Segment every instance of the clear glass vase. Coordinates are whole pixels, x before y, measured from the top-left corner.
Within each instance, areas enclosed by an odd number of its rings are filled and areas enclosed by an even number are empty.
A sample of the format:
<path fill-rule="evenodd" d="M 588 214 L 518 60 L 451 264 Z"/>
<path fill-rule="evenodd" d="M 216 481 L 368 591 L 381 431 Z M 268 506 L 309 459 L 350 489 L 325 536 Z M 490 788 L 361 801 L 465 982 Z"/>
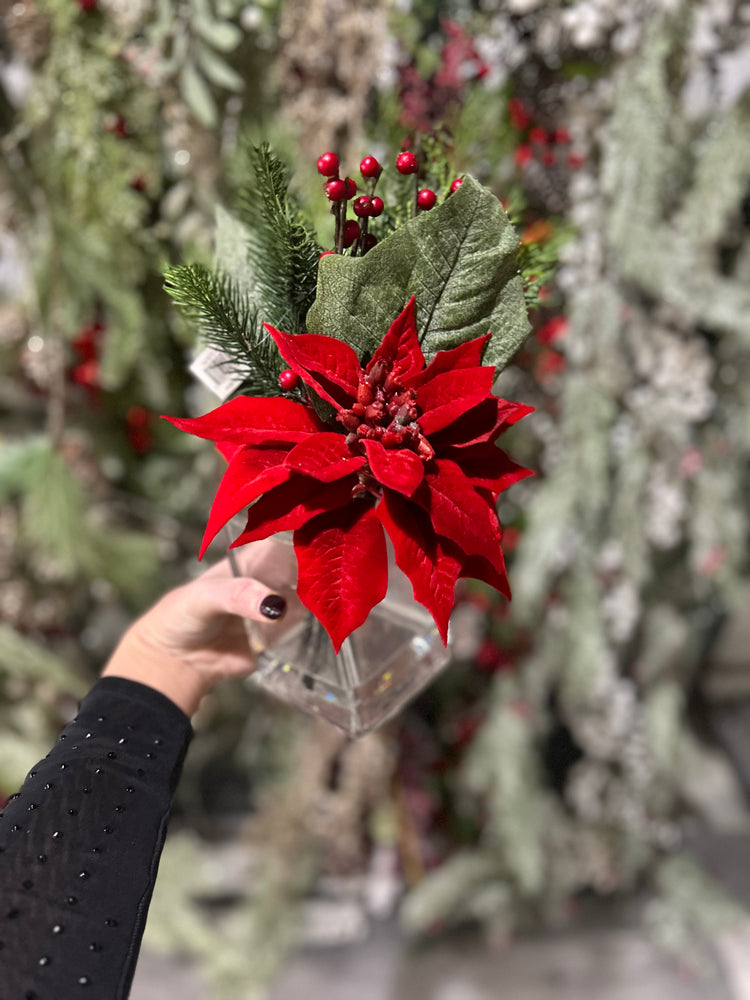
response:
<path fill-rule="evenodd" d="M 337 656 L 323 626 L 296 598 L 297 567 L 291 534 L 278 534 L 262 543 L 265 547 L 261 563 L 245 570 L 242 563 L 242 548 L 229 550 L 230 564 L 235 575 L 253 575 L 287 599 L 288 610 L 282 622 L 267 625 L 246 619 L 247 636 L 260 664 L 250 680 L 278 698 L 310 714 L 326 719 L 354 738 L 365 734 L 392 717 L 449 663 L 452 652 L 442 642 L 431 615 L 414 599 L 411 583 L 395 564 L 389 545 L 389 584 L 386 596 L 370 613 L 366 621 L 344 641 Z"/>

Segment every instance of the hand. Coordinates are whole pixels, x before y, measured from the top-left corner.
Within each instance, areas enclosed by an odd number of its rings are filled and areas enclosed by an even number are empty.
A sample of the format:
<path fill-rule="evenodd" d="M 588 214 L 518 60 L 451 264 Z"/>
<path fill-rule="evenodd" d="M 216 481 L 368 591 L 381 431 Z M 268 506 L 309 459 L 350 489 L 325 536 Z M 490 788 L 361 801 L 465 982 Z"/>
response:
<path fill-rule="evenodd" d="M 221 679 L 250 675 L 257 665 L 242 618 L 265 623 L 267 633 L 286 612 L 286 600 L 251 576 L 233 577 L 226 559 L 194 580 L 167 593 L 129 628 L 104 669 L 103 676 L 120 676 L 149 685 L 167 696 L 190 717 L 196 711 L 204 695 Z M 263 575 L 264 565 L 270 569 L 271 547 L 270 541 L 249 544 L 238 551 L 243 573 Z"/>

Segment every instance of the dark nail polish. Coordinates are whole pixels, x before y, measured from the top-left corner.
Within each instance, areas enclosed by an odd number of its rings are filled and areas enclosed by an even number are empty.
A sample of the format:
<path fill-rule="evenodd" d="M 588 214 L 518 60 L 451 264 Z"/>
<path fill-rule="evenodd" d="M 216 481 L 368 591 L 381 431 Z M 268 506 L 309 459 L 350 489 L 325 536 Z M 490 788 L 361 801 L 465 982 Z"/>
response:
<path fill-rule="evenodd" d="M 264 598 L 260 605 L 260 612 L 266 617 L 270 619 L 277 619 L 283 616 L 286 611 L 286 601 L 281 595 L 271 594 Z"/>

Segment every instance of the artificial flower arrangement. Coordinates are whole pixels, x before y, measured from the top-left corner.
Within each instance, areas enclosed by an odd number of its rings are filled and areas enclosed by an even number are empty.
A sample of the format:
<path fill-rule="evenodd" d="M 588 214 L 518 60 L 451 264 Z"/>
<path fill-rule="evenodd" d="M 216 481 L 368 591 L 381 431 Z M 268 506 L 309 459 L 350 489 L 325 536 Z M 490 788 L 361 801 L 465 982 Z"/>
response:
<path fill-rule="evenodd" d="M 386 535 L 417 600 L 429 611 L 445 644 L 458 577 L 479 578 L 510 598 L 495 502 L 502 491 L 529 474 L 496 445 L 498 437 L 532 408 L 496 397 L 491 391 L 497 375 L 525 339 L 529 329 L 515 231 L 498 199 L 469 175 L 445 183 L 445 197 L 419 184 L 426 170 L 411 150 L 398 155 L 391 180 L 392 200 L 374 194 L 385 170 L 372 155 L 360 162 L 363 192 L 351 178 L 341 176 L 338 156 L 326 152 L 317 163 L 334 219 L 333 250 L 324 250 L 289 192 L 285 170 L 266 146 L 253 150 L 253 181 L 240 197 L 240 220 L 223 216 L 215 271 L 193 266 L 174 268 L 167 275 L 167 287 L 237 374 L 236 395 L 213 411 L 193 419 L 168 417 L 180 429 L 214 442 L 229 462 L 211 509 L 201 552 L 230 520 L 246 510 L 246 523 L 232 547 L 291 530 L 298 569 L 297 596 L 327 631 L 335 652 L 386 595 L 388 572 Z"/>

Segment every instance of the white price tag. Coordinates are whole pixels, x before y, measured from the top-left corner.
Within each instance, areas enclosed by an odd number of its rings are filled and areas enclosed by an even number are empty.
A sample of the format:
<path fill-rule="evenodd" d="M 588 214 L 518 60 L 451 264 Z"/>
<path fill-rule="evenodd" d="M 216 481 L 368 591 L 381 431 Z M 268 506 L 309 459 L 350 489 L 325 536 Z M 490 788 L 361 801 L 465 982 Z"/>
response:
<path fill-rule="evenodd" d="M 231 357 L 223 352 L 211 347 L 205 347 L 195 358 L 190 366 L 191 373 L 205 386 L 223 401 L 227 399 L 242 383 L 243 379 L 237 374 Z"/>

